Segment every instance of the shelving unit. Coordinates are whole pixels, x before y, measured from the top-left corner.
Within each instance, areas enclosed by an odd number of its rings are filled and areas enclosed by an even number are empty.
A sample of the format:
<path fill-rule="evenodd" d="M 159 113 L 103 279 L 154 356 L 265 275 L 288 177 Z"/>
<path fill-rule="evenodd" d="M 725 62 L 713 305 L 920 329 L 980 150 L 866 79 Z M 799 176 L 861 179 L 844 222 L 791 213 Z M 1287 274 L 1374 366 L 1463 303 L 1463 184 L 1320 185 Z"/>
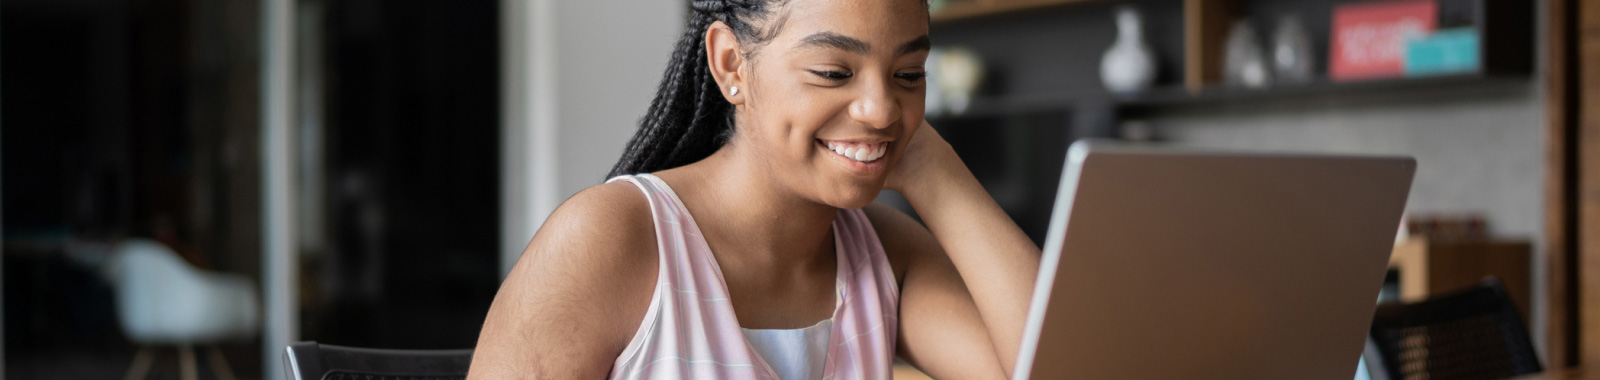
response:
<path fill-rule="evenodd" d="M 1286 13 L 1300 14 L 1313 36 L 1316 63 L 1320 66 L 1325 62 L 1332 6 L 1352 0 L 967 0 L 952 2 L 931 16 L 936 36 L 939 30 L 980 28 L 987 24 L 1007 23 L 1036 14 L 1056 14 L 1099 13 L 1099 17 L 1109 20 L 1111 6 L 1131 4 L 1146 12 L 1146 27 L 1180 25 L 1164 34 L 1158 32 L 1146 37 L 1169 38 L 1182 41 L 1149 41 L 1164 61 L 1159 63 L 1175 73 L 1159 80 L 1157 86 L 1146 93 L 1133 96 L 1115 96 L 1101 90 L 1096 83 L 1081 80 L 1072 87 L 1025 93 L 1002 90 L 979 96 L 977 113 L 1004 112 L 1014 109 L 1035 109 L 1054 101 L 1064 108 L 1083 98 L 1110 98 L 1112 103 L 1143 108 L 1172 105 L 1239 100 L 1259 100 L 1285 96 L 1325 96 L 1339 94 L 1355 94 L 1368 89 L 1390 90 L 1414 85 L 1424 87 L 1443 85 L 1456 86 L 1530 79 L 1533 62 L 1533 10 L 1531 2 L 1484 0 L 1438 0 L 1476 8 L 1476 26 L 1480 35 L 1482 69 L 1478 72 L 1435 77 L 1397 78 L 1358 82 L 1332 82 L 1324 78 L 1312 83 L 1282 86 L 1263 90 L 1241 90 L 1221 86 L 1225 39 L 1235 20 L 1250 19 L 1259 24 L 1263 19 Z M 1080 38 L 1101 40 L 1101 50 L 1087 49 L 1095 62 L 1111 38 L 1091 33 Z M 1153 15 L 1151 10 L 1177 7 L 1182 11 L 1169 15 Z M 1068 70 L 1094 69 L 1093 65 L 1079 63 Z M 1073 47 L 1093 48 L 1095 44 L 1078 41 Z"/>
<path fill-rule="evenodd" d="M 1297 14 L 1311 36 L 1317 72 L 1325 73 L 1332 10 L 1338 4 L 1363 0 L 955 0 L 931 15 L 931 36 L 937 46 L 966 46 L 986 63 L 985 84 L 976 91 L 967 110 L 959 115 L 930 115 L 929 121 L 953 143 L 987 188 L 1031 237 L 1043 230 L 1054 194 L 1054 182 L 1045 183 L 1029 177 L 1058 177 L 1067 144 L 1084 137 L 1116 137 L 1118 126 L 1127 120 L 1156 115 L 1174 109 L 1200 107 L 1247 111 L 1260 104 L 1305 101 L 1326 102 L 1399 100 L 1444 94 L 1524 91 L 1531 78 L 1533 58 L 1533 3 L 1508 0 L 1438 0 L 1473 5 L 1482 47 L 1481 71 L 1451 75 L 1348 82 L 1329 81 L 1324 73 L 1311 83 L 1283 85 L 1266 89 L 1231 88 L 1221 84 L 1225 37 L 1235 20 L 1250 19 L 1262 32 L 1271 32 L 1271 21 L 1284 14 Z M 1099 77 L 1099 59 L 1117 36 L 1113 18 L 1117 6 L 1134 5 L 1144 18 L 1145 39 L 1155 53 L 1157 72 L 1153 88 L 1137 95 L 1115 95 L 1104 90 Z"/>
<path fill-rule="evenodd" d="M 1221 77 L 1222 50 L 1231 22 L 1239 16 L 1240 5 L 1243 0 L 1183 0 L 1183 19 L 1185 35 L 1185 82 L 1191 90 L 1198 90 L 1208 84 L 1219 82 Z M 932 23 L 938 24 L 969 20 L 1071 4 L 1096 3 L 1138 3 L 1137 1 L 1119 0 L 968 0 L 952 2 L 931 15 Z"/>
<path fill-rule="evenodd" d="M 934 120 L 961 118 L 986 118 L 1080 108 L 1084 105 L 1110 106 L 1124 115 L 1158 111 L 1174 107 L 1201 107 L 1243 102 L 1265 104 L 1347 97 L 1380 92 L 1387 94 L 1426 93 L 1432 91 L 1453 89 L 1464 90 L 1504 88 L 1513 88 L 1527 83 L 1529 77 L 1516 75 L 1498 76 L 1471 74 L 1463 74 L 1416 78 L 1407 78 L 1344 83 L 1321 80 L 1308 83 L 1287 85 L 1263 90 L 1228 87 L 1217 85 L 1209 86 L 1196 91 L 1183 86 L 1168 86 L 1151 89 L 1141 94 L 1122 96 L 1093 91 L 1063 91 L 1010 95 L 991 95 L 975 98 L 967 111 L 959 115 L 933 115 Z"/>

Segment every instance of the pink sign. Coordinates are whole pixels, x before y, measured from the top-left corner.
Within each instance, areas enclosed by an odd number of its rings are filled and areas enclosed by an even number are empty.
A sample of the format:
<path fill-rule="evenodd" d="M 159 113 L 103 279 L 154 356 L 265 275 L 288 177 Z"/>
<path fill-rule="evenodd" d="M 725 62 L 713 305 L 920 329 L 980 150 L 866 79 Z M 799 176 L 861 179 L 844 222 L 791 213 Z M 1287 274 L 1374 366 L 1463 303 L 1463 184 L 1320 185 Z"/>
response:
<path fill-rule="evenodd" d="M 1425 38 L 1436 28 L 1438 8 L 1436 0 L 1406 0 L 1402 1 L 1382 1 L 1342 4 L 1333 10 L 1329 69 L 1331 80 L 1342 81 L 1396 77 L 1404 76 L 1406 43 L 1410 41 Z"/>

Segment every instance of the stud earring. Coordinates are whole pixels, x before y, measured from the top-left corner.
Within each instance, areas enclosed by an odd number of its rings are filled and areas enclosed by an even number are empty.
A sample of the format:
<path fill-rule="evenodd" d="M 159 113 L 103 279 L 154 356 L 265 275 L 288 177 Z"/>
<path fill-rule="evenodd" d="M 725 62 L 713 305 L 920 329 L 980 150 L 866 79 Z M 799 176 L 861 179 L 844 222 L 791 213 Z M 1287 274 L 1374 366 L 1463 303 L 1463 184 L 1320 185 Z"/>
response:
<path fill-rule="evenodd" d="M 736 86 L 731 86 L 730 91 L 730 96 L 734 96 L 738 95 L 739 91 L 738 87 Z"/>

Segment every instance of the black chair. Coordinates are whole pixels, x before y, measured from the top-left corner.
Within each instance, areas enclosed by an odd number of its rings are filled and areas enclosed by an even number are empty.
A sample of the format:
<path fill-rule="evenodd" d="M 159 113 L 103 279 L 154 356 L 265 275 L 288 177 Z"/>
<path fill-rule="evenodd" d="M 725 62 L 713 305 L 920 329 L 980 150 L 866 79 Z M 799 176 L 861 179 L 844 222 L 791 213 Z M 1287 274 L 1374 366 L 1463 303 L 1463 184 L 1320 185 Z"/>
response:
<path fill-rule="evenodd" d="M 1497 279 L 1489 277 L 1475 287 L 1409 304 L 1379 305 L 1369 333 L 1382 361 L 1381 366 L 1391 380 L 1414 379 L 1447 380 L 1456 379 L 1500 379 L 1543 371 L 1518 311 Z"/>
<path fill-rule="evenodd" d="M 285 365 L 288 375 L 294 380 L 456 380 L 465 378 L 471 361 L 473 349 L 449 350 L 394 350 L 359 348 L 320 344 L 313 342 L 298 342 L 286 347 Z"/>

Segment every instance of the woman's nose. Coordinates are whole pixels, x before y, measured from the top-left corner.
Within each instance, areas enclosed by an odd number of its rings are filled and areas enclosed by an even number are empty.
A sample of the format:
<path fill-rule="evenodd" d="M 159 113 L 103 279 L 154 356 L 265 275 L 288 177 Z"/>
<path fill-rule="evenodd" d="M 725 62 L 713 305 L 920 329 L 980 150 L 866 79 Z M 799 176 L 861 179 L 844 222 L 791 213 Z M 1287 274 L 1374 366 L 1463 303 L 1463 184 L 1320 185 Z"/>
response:
<path fill-rule="evenodd" d="M 863 88 L 864 92 L 850 105 L 850 114 L 856 120 L 877 129 L 886 128 L 898 121 L 900 114 L 899 104 L 890 94 L 889 84 L 878 81 L 871 81 Z"/>

